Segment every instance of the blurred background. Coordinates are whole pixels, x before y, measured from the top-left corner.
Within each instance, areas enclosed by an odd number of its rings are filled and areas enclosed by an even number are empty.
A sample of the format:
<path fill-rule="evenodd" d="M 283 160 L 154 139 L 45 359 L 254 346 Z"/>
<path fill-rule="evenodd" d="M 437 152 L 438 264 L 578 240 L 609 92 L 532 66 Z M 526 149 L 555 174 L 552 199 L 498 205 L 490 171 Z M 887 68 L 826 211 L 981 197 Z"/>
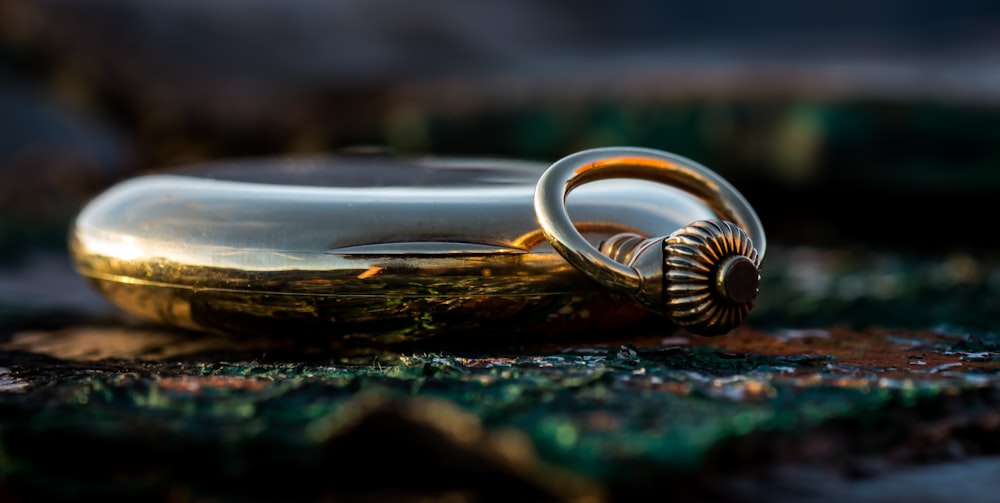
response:
<path fill-rule="evenodd" d="M 993 247 L 992 219 L 1000 185 L 1000 4 L 988 0 L 799 2 L 794 0 L 739 2 L 509 0 L 504 2 L 361 0 L 242 0 L 162 1 L 0 0 L 0 240 L 7 255 L 28 245 L 64 247 L 66 225 L 87 198 L 116 181 L 139 172 L 210 159 L 309 154 L 369 146 L 405 154 L 496 156 L 551 161 L 582 148 L 627 144 L 668 150 L 693 158 L 729 178 L 756 207 L 775 246 L 858 246 L 967 254 Z"/>

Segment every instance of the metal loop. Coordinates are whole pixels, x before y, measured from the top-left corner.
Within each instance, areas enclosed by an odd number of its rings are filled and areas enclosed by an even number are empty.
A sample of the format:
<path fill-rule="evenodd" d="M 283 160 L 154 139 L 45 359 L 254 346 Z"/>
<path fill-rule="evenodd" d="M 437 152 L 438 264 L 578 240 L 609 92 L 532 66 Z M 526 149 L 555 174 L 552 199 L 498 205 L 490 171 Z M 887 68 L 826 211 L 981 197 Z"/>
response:
<path fill-rule="evenodd" d="M 571 221 L 566 208 L 566 197 L 570 191 L 585 183 L 614 178 L 634 178 L 666 184 L 684 190 L 705 204 L 722 219 L 732 221 L 749 235 L 762 261 L 766 248 L 766 237 L 759 218 L 744 197 L 726 180 L 705 166 L 684 157 L 659 150 L 635 147 L 607 147 L 581 151 L 558 160 L 543 173 L 535 188 L 534 201 L 536 216 L 544 234 L 554 248 L 570 263 L 594 279 L 608 287 L 631 294 L 642 289 L 642 278 L 636 269 L 618 262 L 601 252 L 582 236 Z"/>

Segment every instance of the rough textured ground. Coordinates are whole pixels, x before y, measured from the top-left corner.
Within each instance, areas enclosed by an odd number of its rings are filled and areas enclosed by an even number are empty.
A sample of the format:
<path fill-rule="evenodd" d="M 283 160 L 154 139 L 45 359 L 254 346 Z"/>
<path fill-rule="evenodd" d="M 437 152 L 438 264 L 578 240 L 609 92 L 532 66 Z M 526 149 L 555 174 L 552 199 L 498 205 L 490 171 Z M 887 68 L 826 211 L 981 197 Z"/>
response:
<path fill-rule="evenodd" d="M 883 501 L 903 495 L 916 501 L 945 501 L 961 491 L 995 491 L 993 478 L 975 475 L 996 469 L 1000 445 L 1000 341 L 988 312 L 969 308 L 999 301 L 997 262 L 973 257 L 920 259 L 884 254 L 779 247 L 768 260 L 786 265 L 769 276 L 762 290 L 761 304 L 747 325 L 723 337 L 701 338 L 650 323 L 607 334 L 583 334 L 567 340 L 475 342 L 474 336 L 438 347 L 329 349 L 294 342 L 295 333 L 263 338 L 210 336 L 143 325 L 121 317 L 85 292 L 33 304 L 24 299 L 41 297 L 16 266 L 0 274 L 6 312 L 0 352 L 0 437 L 3 491 L 11 497 L 74 499 L 84 497 L 211 501 L 359 499 L 383 497 L 577 501 L 612 501 L 662 493 L 693 501 Z M 53 257 L 30 277 L 49 271 L 71 292 L 79 281 Z M 371 471 L 378 475 L 377 490 L 363 480 Z M 954 324 L 932 324 L 935 317 L 946 315 Z M 955 260 L 981 273 L 971 277 Z M 940 484 L 958 485 L 949 493 Z"/>

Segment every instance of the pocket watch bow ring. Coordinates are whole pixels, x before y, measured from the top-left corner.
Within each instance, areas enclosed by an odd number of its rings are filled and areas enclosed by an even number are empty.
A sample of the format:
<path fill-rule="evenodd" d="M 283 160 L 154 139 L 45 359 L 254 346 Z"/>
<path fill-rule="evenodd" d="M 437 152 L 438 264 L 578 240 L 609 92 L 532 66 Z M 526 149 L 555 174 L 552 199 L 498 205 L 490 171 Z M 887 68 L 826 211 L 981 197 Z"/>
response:
<path fill-rule="evenodd" d="M 306 158 L 266 158 L 206 163 L 148 173 L 117 183 L 87 203 L 73 222 L 68 243 L 76 270 L 118 308 L 139 318 L 202 331 L 394 343 L 446 334 L 481 337 L 516 333 L 547 334 L 609 329 L 632 323 L 655 311 L 695 334 L 721 334 L 740 323 L 754 303 L 765 242 L 760 222 L 742 196 L 718 175 L 692 161 L 660 151 L 626 147 L 585 150 L 552 164 L 502 159 L 341 154 Z"/>
<path fill-rule="evenodd" d="M 534 204 L 539 224 L 550 243 L 566 260 L 602 285 L 630 295 L 649 310 L 666 316 L 676 324 L 694 333 L 705 335 L 722 334 L 741 324 L 750 312 L 757 296 L 760 279 L 759 268 L 767 244 L 760 220 L 741 194 L 724 179 L 709 169 L 688 159 L 661 151 L 637 148 L 613 147 L 578 152 L 556 162 L 541 176 L 535 191 Z M 609 237 L 596 248 L 576 230 L 566 209 L 565 201 L 568 192 L 586 183 L 612 178 L 635 178 L 676 186 L 698 198 L 716 212 L 720 218 L 696 221 L 663 237 L 648 238 L 632 233 L 622 233 Z"/>

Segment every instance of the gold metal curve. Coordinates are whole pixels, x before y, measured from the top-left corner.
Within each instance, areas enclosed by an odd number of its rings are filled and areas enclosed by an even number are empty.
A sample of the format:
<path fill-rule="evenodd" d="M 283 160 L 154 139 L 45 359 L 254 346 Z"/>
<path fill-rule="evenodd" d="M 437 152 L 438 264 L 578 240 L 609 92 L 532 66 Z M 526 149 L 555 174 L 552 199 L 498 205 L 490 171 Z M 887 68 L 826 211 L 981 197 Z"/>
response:
<path fill-rule="evenodd" d="M 497 159 L 328 156 L 309 159 L 266 159 L 194 166 L 137 177 L 110 188 L 85 206 L 74 221 L 69 242 L 76 269 L 116 306 L 141 318 L 197 330 L 393 342 L 468 331 L 484 336 L 486 331 L 554 333 L 625 325 L 646 314 L 631 301 L 600 288 L 561 257 L 542 237 L 532 204 L 537 181 L 548 164 Z M 581 226 L 583 238 L 595 244 L 618 232 L 664 235 L 714 213 L 705 204 L 671 187 L 626 179 L 584 186 L 568 198 L 567 206 Z"/>
<path fill-rule="evenodd" d="M 612 289 L 634 295 L 643 289 L 643 278 L 637 270 L 610 258 L 582 236 L 573 223 L 566 209 L 566 199 L 570 192 L 586 183 L 617 178 L 642 179 L 676 187 L 697 198 L 713 211 L 717 218 L 733 221 L 749 235 L 762 260 L 766 249 L 766 237 L 759 219 L 745 198 L 726 180 L 710 169 L 688 158 L 659 150 L 635 147 L 609 147 L 581 151 L 565 157 L 550 166 L 538 181 L 534 195 L 534 206 L 539 224 L 554 248 L 569 262 L 598 282 Z"/>

